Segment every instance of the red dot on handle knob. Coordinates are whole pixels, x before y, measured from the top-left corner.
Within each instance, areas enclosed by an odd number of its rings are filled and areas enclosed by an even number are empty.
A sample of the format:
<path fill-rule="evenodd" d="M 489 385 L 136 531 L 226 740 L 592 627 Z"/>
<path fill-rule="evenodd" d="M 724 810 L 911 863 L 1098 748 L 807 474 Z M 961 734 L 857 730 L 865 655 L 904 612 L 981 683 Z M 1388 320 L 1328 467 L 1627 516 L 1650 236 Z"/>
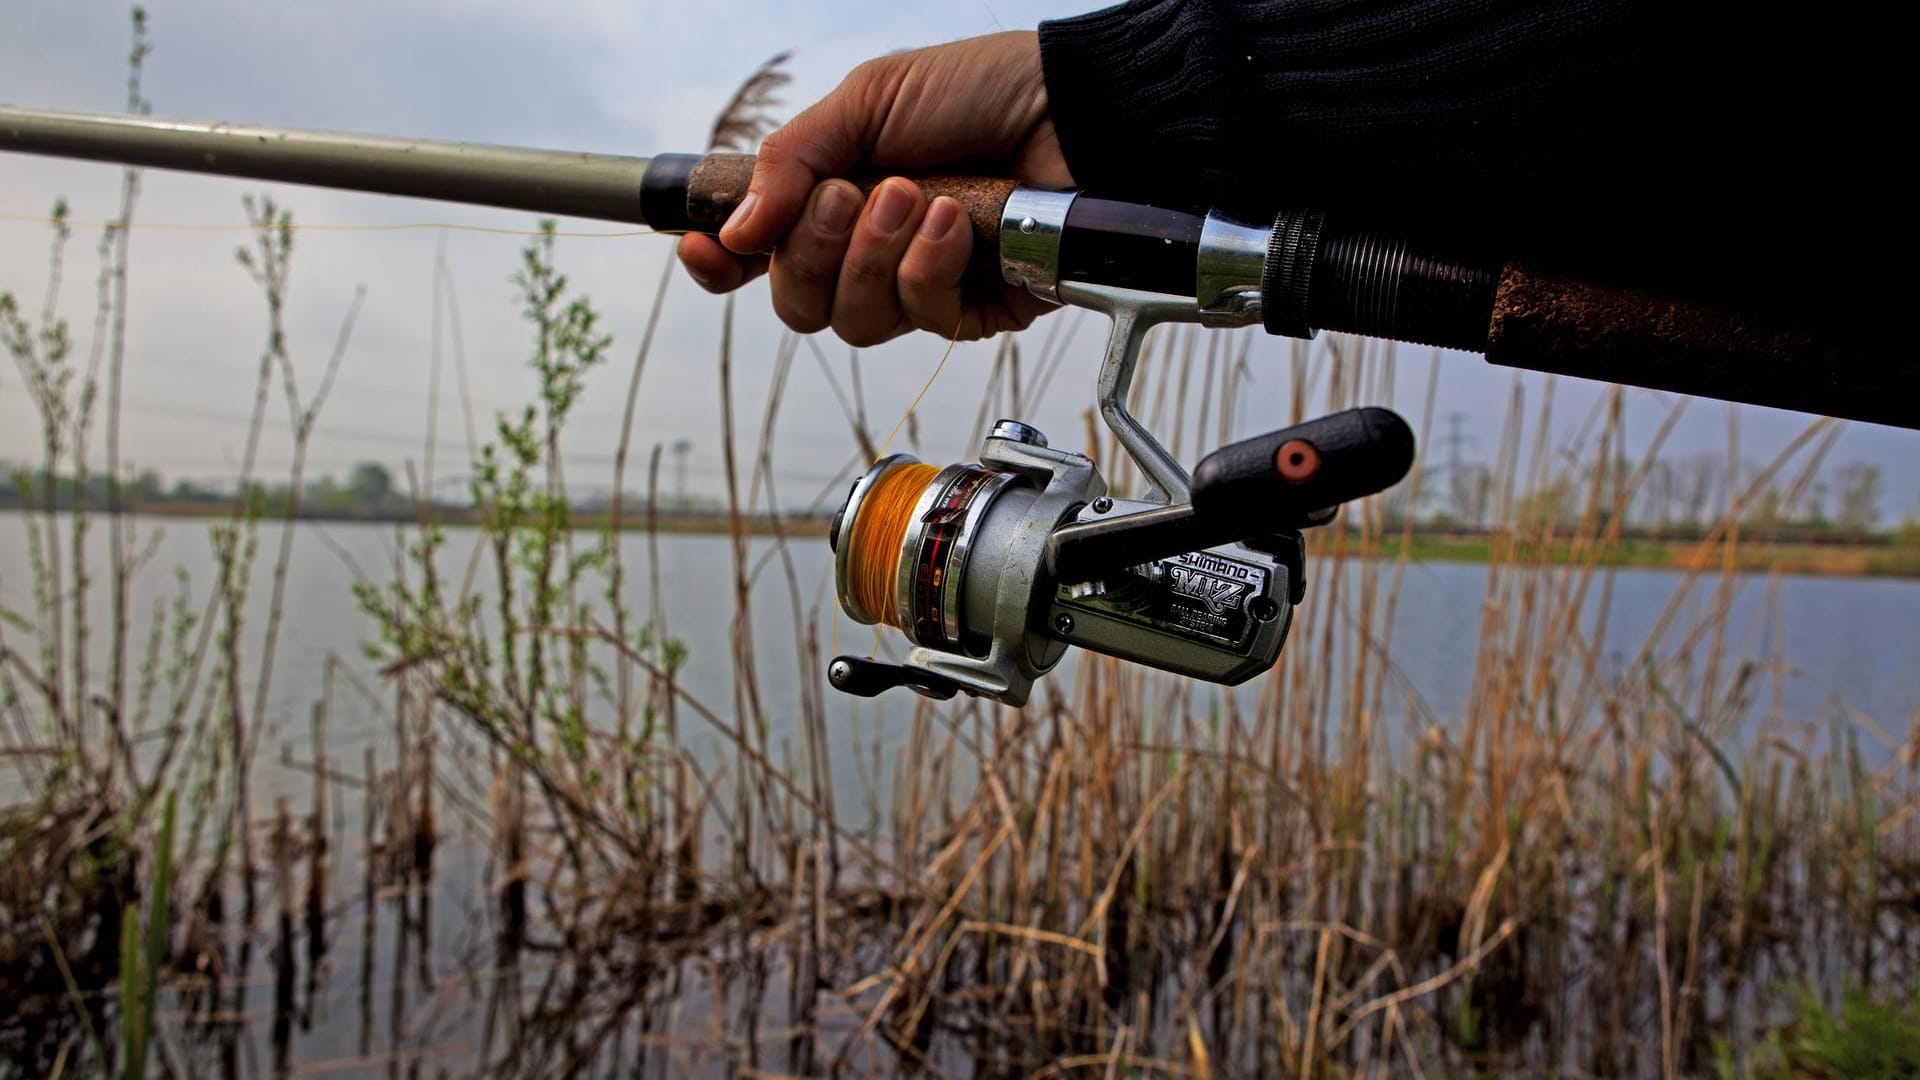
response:
<path fill-rule="evenodd" d="M 1283 443 L 1275 453 L 1274 462 L 1277 473 L 1287 482 L 1296 484 L 1306 482 L 1316 474 L 1320 466 L 1320 456 L 1312 443 L 1302 439 L 1294 439 Z"/>

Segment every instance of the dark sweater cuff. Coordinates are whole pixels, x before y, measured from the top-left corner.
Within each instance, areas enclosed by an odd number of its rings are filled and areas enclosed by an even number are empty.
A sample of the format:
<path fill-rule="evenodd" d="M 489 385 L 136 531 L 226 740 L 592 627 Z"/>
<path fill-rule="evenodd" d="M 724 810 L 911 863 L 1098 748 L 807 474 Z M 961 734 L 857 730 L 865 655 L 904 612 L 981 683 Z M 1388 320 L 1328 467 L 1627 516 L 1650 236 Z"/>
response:
<path fill-rule="evenodd" d="M 1224 46 L 1223 15 L 1204 0 L 1132 0 L 1121 5 L 1082 16 L 1041 23 L 1039 35 L 1050 109 L 1066 162 L 1080 186 L 1117 195 L 1164 201 L 1195 198 L 1195 183 L 1211 189 L 1231 173 L 1230 137 L 1240 103 L 1234 89 L 1244 78 L 1246 60 Z"/>

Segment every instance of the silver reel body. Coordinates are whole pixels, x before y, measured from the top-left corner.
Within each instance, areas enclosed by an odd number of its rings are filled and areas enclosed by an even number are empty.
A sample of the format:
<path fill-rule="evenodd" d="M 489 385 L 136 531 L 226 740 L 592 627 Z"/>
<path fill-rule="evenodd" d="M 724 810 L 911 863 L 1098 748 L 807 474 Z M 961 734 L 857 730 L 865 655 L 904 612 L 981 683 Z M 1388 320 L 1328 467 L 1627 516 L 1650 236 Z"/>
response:
<path fill-rule="evenodd" d="M 1085 581 L 1061 584 L 1048 571 L 1048 541 L 1066 524 L 1118 521 L 1167 504 L 1107 499 L 1105 479 L 1087 456 L 1051 449 L 1037 430 L 1018 422 L 1001 421 L 984 441 L 978 464 L 947 466 L 921 491 L 897 557 L 891 612 L 865 612 L 851 592 L 853 526 L 880 476 L 914 460 L 902 454 L 884 459 L 859 480 L 835 525 L 836 576 L 842 608 L 860 622 L 885 621 L 901 629 L 912 645 L 897 669 L 841 657 L 828 670 L 833 685 L 856 694 L 902 684 L 939 698 L 958 690 L 1016 706 L 1027 702 L 1034 680 L 1057 665 L 1069 644 L 1214 682 L 1238 683 L 1271 667 L 1283 644 L 1291 613 L 1289 594 L 1299 570 L 1240 543 L 1158 559 Z"/>

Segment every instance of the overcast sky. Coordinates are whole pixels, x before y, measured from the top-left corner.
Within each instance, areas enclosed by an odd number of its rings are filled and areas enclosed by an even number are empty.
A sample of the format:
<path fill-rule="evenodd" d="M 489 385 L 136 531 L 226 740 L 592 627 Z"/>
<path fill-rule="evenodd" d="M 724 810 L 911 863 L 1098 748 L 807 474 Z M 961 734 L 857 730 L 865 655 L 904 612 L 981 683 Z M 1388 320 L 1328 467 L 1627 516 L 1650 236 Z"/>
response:
<path fill-rule="evenodd" d="M 939 3 L 704 1 L 700 3 L 342 0 L 300 5 L 254 0 L 153 0 L 146 91 L 159 114 L 635 154 L 701 150 L 713 115 L 747 73 L 776 51 L 793 50 L 790 108 L 817 98 L 857 61 L 888 51 L 1012 27 L 1088 8 L 1071 0 L 957 0 Z M 309 231 L 297 236 L 289 317 L 294 363 L 312 386 L 357 285 L 367 286 L 367 304 L 313 447 L 313 472 L 343 474 L 357 461 L 418 462 L 427 428 L 433 263 L 441 236 L 452 268 L 476 407 L 484 427 L 495 410 L 526 401 L 532 386 L 511 278 L 522 239 L 471 233 Z M 259 296 L 232 254 L 243 233 L 147 229 L 134 234 L 124 455 L 171 478 L 231 476 L 240 455 L 265 320 Z M 108 3 L 9 2 L 0 8 L 0 102 L 115 111 L 123 105 L 128 9 Z M 590 378 L 571 449 L 570 480 L 584 489 L 607 484 L 632 350 L 671 241 L 649 237 L 561 240 L 561 266 L 606 314 L 616 361 Z M 722 305 L 681 278 L 670 285 L 668 314 L 641 392 L 635 445 L 690 439 L 689 489 L 720 491 L 716 352 Z M 304 223 L 335 226 L 439 221 L 526 229 L 532 215 L 148 171 L 138 218 L 151 223 L 240 224 L 242 193 L 268 189 Z M 117 168 L 0 154 L 0 285 L 36 310 L 44 292 L 47 228 L 14 218 L 42 214 L 63 194 L 82 223 L 112 216 L 120 182 Z M 775 448 L 785 501 L 803 500 L 843 468 L 853 449 L 821 365 L 805 354 L 786 390 Z M 973 456 L 966 440 L 981 400 L 993 346 L 961 346 L 919 416 L 923 455 L 937 461 Z M 1444 355 L 1438 413 L 1465 412 L 1469 459 L 1493 457 L 1514 376 L 1470 355 Z M 866 353 L 859 372 L 873 421 L 884 430 L 918 391 L 944 344 L 923 334 Z M 740 424 L 755 432 L 780 333 L 761 282 L 741 294 L 737 345 Z M 1088 317 L 1035 419 L 1060 446 L 1080 447 L 1102 327 Z M 1911 512 L 1920 496 L 1920 435 L 1852 424 L 1829 461 L 1870 460 L 1887 467 L 1889 513 Z M 1286 342 L 1260 339 L 1239 413 L 1240 435 L 1279 426 L 1290 412 Z M 81 227 L 73 238 L 62 310 L 72 321 L 80 356 L 89 346 L 98 231 Z M 38 428 L 17 371 L 0 365 L 0 460 L 34 460 Z M 1737 408 L 1741 456 L 1763 461 L 1809 422 L 1798 414 Z M 1672 456 L 1726 450 L 1728 408 L 1696 401 L 1669 444 Z M 449 368 L 440 420 L 441 476 L 457 473 L 466 450 Z M 1431 354 L 1403 348 L 1396 382 L 1402 411 L 1418 419 Z M 1555 412 L 1572 424 L 1599 399 L 1597 385 L 1563 379 L 1554 390 Z M 1635 393 L 1628 412 L 1630 438 L 1645 439 L 1666 409 L 1665 398 Z M 287 462 L 286 414 L 276 401 L 262 463 L 271 470 Z M 844 382 L 850 374 L 847 350 L 828 334 L 817 341 Z M 1530 406 L 1541 400 L 1545 379 L 1521 379 Z M 604 224 L 562 221 L 562 229 L 607 230 Z"/>

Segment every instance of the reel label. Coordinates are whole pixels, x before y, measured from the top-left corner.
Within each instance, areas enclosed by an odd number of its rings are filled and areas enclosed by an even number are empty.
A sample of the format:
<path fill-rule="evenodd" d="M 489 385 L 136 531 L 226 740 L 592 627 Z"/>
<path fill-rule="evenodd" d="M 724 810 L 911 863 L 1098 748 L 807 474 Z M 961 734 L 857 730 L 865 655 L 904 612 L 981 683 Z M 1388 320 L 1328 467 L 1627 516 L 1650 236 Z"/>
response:
<path fill-rule="evenodd" d="M 1183 554 L 1163 561 L 1167 583 L 1150 611 L 1154 620 L 1196 637 L 1236 646 L 1245 640 L 1251 622 L 1247 609 L 1248 599 L 1265 592 L 1267 572 L 1264 568 L 1204 552 Z"/>
<path fill-rule="evenodd" d="M 1096 590 L 1077 595 L 1073 588 L 1060 587 L 1055 601 L 1061 606 L 1119 618 L 1157 634 L 1172 634 L 1237 651 L 1246 647 L 1258 627 L 1248 608 L 1252 599 L 1269 592 L 1270 568 L 1204 551 L 1165 558 L 1104 579 Z"/>

